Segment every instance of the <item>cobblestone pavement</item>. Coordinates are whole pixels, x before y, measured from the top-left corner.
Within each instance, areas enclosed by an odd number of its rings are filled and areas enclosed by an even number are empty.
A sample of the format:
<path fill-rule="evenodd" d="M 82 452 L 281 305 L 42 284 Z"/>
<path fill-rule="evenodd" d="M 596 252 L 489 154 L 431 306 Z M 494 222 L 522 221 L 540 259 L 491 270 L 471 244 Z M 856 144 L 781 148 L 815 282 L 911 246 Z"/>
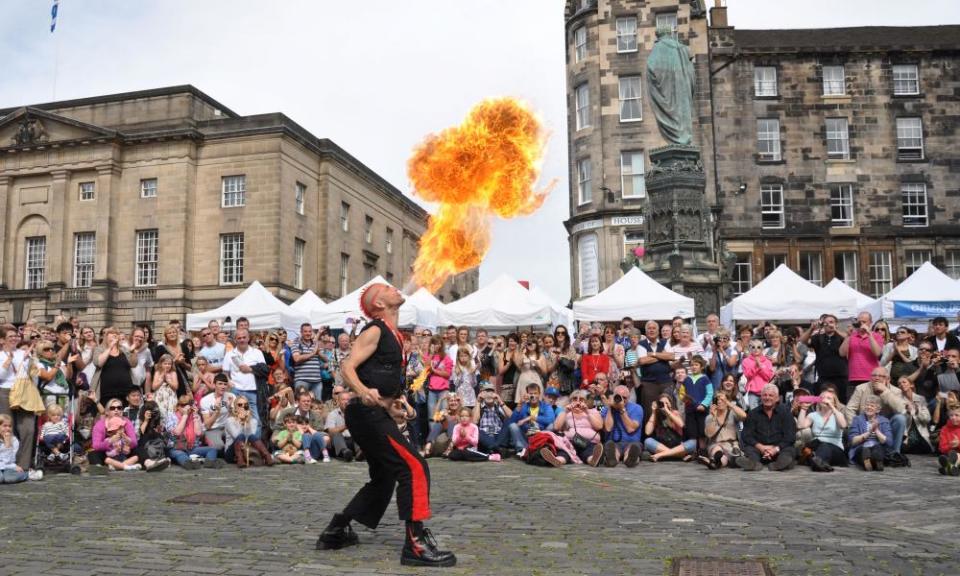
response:
<path fill-rule="evenodd" d="M 441 544 L 456 551 L 460 564 L 448 574 L 667 574 L 674 557 L 767 558 L 777 576 L 816 574 L 960 574 L 960 547 L 957 543 L 960 479 L 938 475 L 933 458 L 914 458 L 914 468 L 871 473 L 850 469 L 820 475 L 801 468 L 784 473 L 729 470 L 711 472 L 696 464 L 643 462 L 636 469 L 534 468 L 516 461 L 473 464 L 432 460 L 434 519 L 430 522 Z M 393 504 L 377 532 L 359 528 L 361 546 L 336 552 L 315 552 L 313 543 L 324 524 L 366 478 L 365 463 L 216 470 L 113 473 L 110 477 L 49 476 L 43 481 L 0 488 L 0 575 L 166 574 L 282 575 L 313 574 L 417 574 L 399 564 L 402 530 Z M 174 504 L 168 499 L 200 492 L 232 493 L 243 497 L 224 504 Z"/>

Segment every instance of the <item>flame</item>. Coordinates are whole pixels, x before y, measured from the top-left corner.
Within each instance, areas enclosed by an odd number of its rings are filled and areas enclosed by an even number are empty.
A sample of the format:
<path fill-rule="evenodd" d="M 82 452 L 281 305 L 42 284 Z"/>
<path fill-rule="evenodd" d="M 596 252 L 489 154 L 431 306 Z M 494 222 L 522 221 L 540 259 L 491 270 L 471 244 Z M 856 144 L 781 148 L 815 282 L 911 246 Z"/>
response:
<path fill-rule="evenodd" d="M 440 203 L 437 213 L 430 217 L 427 230 L 420 240 L 420 249 L 414 265 L 414 282 L 435 293 L 450 276 L 478 266 L 490 247 L 490 216 L 509 218 L 531 214 L 541 206 L 556 182 L 552 182 L 543 190 L 535 190 L 534 186 L 539 177 L 547 136 L 535 114 L 518 100 L 510 98 L 484 100 L 472 109 L 462 124 L 428 136 L 415 150 L 408 164 L 408 173 L 417 195 L 427 201 Z"/>

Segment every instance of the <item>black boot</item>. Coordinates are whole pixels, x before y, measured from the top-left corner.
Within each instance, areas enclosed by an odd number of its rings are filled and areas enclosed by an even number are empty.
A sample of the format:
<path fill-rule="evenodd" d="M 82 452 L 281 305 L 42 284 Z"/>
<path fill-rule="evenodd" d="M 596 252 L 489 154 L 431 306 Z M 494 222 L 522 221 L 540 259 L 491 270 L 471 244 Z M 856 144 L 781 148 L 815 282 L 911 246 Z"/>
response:
<path fill-rule="evenodd" d="M 350 519 L 342 514 L 335 514 L 331 521 L 321 534 L 316 544 L 316 549 L 321 550 L 339 549 L 358 544 L 359 538 L 350 525 Z"/>
<path fill-rule="evenodd" d="M 424 527 L 421 522 L 407 522 L 405 543 L 401 556 L 401 564 L 408 566 L 441 567 L 451 567 L 456 565 L 456 557 L 452 552 L 437 550 L 437 544 L 430 531 Z"/>

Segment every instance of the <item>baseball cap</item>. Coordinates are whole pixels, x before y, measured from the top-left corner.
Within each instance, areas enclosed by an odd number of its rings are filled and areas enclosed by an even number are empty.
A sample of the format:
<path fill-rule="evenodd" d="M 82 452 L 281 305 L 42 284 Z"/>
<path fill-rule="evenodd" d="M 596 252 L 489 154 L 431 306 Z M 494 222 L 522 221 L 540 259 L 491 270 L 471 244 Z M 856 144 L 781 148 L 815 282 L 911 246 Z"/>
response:
<path fill-rule="evenodd" d="M 495 387 L 491 382 L 487 381 L 482 381 L 480 385 L 480 390 L 495 390 Z"/>
<path fill-rule="evenodd" d="M 559 397 L 560 396 L 559 391 L 557 388 L 553 387 L 547 387 L 544 393 L 544 395 L 549 396 Z"/>

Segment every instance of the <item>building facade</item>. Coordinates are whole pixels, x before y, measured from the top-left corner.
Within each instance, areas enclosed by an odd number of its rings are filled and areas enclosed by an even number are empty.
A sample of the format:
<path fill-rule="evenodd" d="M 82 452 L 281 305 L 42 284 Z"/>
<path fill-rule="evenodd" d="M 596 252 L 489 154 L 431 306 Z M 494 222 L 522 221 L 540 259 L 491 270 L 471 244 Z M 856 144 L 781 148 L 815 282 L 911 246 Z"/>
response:
<path fill-rule="evenodd" d="M 669 27 L 690 49 L 696 72 L 694 143 L 701 148 L 718 257 L 728 273 L 727 299 L 747 290 L 782 262 L 819 286 L 836 276 L 866 294 L 882 295 L 928 259 L 955 278 L 960 277 L 960 228 L 955 223 L 960 210 L 960 153 L 954 145 L 960 108 L 960 26 L 905 28 L 878 27 L 804 30 L 738 30 L 728 25 L 725 6 L 711 8 L 709 21 L 703 0 L 579 0 L 566 4 L 571 216 L 568 221 L 573 299 L 590 296 L 616 280 L 630 248 L 643 242 L 643 174 L 649 163 L 647 151 L 663 145 L 645 94 L 644 72 L 657 27 Z"/>
<path fill-rule="evenodd" d="M 289 303 L 309 287 L 327 301 L 347 293 L 378 273 L 401 288 L 410 280 L 419 239 L 426 227 L 427 212 L 331 140 L 317 138 L 282 114 L 240 116 L 190 85 L 0 110 L 0 321 L 18 323 L 34 318 L 48 321 L 58 314 L 76 315 L 95 326 L 158 323 L 221 305 L 255 279 Z M 449 301 L 477 289 L 477 270 L 452 278 L 437 295 Z"/>

